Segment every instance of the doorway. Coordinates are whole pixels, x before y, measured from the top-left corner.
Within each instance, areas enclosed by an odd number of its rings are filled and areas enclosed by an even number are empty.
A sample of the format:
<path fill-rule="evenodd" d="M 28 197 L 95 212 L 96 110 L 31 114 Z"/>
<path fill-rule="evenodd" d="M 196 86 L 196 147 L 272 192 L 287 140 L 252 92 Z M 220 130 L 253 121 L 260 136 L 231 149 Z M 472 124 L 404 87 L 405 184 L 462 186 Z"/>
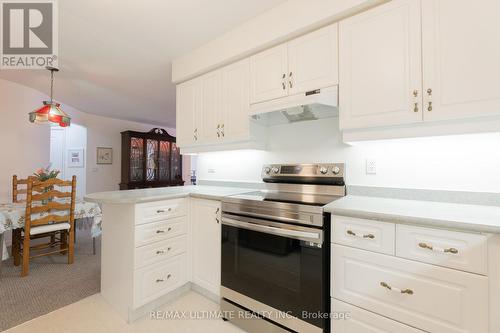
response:
<path fill-rule="evenodd" d="M 51 128 L 50 143 L 50 163 L 52 169 L 60 170 L 59 178 L 67 180 L 71 179 L 73 175 L 76 175 L 77 181 L 76 196 L 80 198 L 84 197 L 86 193 L 87 137 L 87 128 L 77 124 L 73 124 L 68 128 L 54 127 Z"/>

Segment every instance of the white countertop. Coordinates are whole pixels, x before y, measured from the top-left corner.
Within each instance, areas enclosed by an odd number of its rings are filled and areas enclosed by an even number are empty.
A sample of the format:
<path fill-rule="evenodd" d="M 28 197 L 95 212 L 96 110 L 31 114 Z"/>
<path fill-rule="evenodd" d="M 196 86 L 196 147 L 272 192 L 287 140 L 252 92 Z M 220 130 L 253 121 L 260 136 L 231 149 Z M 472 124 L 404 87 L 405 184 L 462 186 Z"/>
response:
<path fill-rule="evenodd" d="M 186 186 L 181 186 L 143 189 L 119 191 L 114 191 L 94 193 L 85 196 L 85 200 L 98 203 L 117 204 L 122 204 L 139 203 L 170 199 L 190 196 L 202 198 L 212 199 L 216 200 L 226 196 L 250 192 L 256 190 L 249 188 L 223 187 L 215 186 L 193 185 Z"/>
<path fill-rule="evenodd" d="M 385 221 L 389 222 L 427 226 L 488 233 L 500 233 L 500 207 L 449 203 L 372 197 L 349 195 L 325 206 L 325 211 L 338 215 L 351 217 Z"/>

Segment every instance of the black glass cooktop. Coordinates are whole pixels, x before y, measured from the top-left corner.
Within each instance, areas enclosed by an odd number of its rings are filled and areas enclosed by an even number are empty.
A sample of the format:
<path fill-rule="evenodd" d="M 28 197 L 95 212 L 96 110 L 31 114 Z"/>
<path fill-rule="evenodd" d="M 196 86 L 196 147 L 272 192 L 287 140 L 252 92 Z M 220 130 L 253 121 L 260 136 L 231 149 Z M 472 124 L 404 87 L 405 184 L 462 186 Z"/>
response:
<path fill-rule="evenodd" d="M 274 191 L 254 191 L 256 192 L 243 193 L 245 194 L 232 195 L 231 198 L 235 198 L 240 199 L 256 201 L 266 201 L 286 203 L 299 204 L 317 206 L 323 206 L 336 200 L 342 197 L 340 196 L 331 195 L 309 194 L 292 192 Z"/>

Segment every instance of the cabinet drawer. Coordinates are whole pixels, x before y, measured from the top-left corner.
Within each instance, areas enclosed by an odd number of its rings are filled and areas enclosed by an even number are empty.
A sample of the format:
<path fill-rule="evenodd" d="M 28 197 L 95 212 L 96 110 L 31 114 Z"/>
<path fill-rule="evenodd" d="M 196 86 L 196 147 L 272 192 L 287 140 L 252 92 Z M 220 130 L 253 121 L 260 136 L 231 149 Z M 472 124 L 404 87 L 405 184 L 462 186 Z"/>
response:
<path fill-rule="evenodd" d="M 135 232 L 135 243 L 136 247 L 149 244 L 155 242 L 186 234 L 187 230 L 187 217 L 180 217 L 172 219 L 153 223 L 144 224 L 137 226 Z"/>
<path fill-rule="evenodd" d="M 157 221 L 163 220 L 176 217 L 183 216 L 187 214 L 187 202 L 185 198 L 176 199 L 146 203 L 136 205 L 137 210 L 136 215 L 136 225 L 141 224 Z"/>
<path fill-rule="evenodd" d="M 332 220 L 333 224 L 331 240 L 335 243 L 387 254 L 393 255 L 395 251 L 395 225 L 391 223 L 369 220 L 333 215 L 332 216 Z"/>
<path fill-rule="evenodd" d="M 150 265 L 186 252 L 187 248 L 187 236 L 183 235 L 185 236 L 180 236 L 140 247 L 135 249 L 135 268 L 146 267 L 144 266 Z"/>
<path fill-rule="evenodd" d="M 134 276 L 134 309 L 156 299 L 165 294 L 187 283 L 187 259 L 185 255 L 181 255 L 152 266 L 145 267 L 135 271 Z"/>
<path fill-rule="evenodd" d="M 450 333 L 488 333 L 488 279 L 482 276 L 394 257 L 351 248 L 338 245 L 334 245 L 332 250 L 333 288 L 333 297 L 403 323 L 429 332 Z"/>
<path fill-rule="evenodd" d="M 400 323 L 373 313 L 351 305 L 334 299 L 332 299 L 332 312 L 335 313 L 347 314 L 346 318 L 338 319 L 332 319 L 331 324 L 331 332 L 340 333 L 423 333 L 425 332 L 405 325 Z"/>
<path fill-rule="evenodd" d="M 401 257 L 466 271 L 486 275 L 487 273 L 487 237 L 483 235 L 417 227 L 402 225 L 397 225 L 396 255 Z"/>

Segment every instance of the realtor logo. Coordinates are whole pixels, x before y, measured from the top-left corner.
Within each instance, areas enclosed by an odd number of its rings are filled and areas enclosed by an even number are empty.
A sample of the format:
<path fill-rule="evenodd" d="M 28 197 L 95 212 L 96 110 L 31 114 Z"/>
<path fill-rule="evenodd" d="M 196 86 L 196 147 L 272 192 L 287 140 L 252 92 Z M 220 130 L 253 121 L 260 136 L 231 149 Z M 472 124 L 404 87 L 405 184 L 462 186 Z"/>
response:
<path fill-rule="evenodd" d="M 57 18 L 57 5 L 56 0 L 33 0 L 29 1 L 9 0 L 0 0 L 0 16 L 1 20 L 0 29 L 1 46 L 0 53 L 1 58 L 0 69 L 43 69 L 47 66 L 58 67 L 57 60 L 58 43 L 57 38 L 57 31 L 58 25 Z"/>

